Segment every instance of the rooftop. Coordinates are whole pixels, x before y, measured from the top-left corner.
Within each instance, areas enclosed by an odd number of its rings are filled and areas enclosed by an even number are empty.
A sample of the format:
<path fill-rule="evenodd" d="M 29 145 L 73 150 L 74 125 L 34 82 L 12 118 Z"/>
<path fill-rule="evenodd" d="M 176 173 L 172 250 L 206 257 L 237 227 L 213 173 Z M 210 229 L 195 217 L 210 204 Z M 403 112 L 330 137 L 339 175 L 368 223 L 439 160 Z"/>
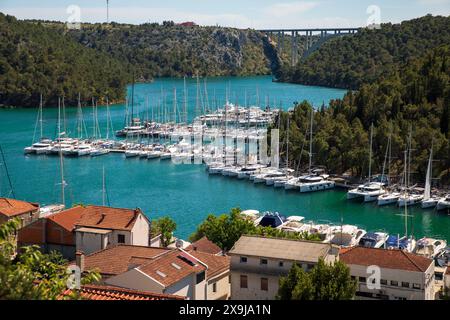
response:
<path fill-rule="evenodd" d="M 206 267 L 196 258 L 180 250 L 172 250 L 145 264 L 142 265 L 137 269 L 159 282 L 166 287 L 170 286 L 175 283 L 188 276 L 194 274 L 199 273 L 206 270 Z"/>
<path fill-rule="evenodd" d="M 433 262 L 433 260 L 417 255 L 400 250 L 391 250 L 363 247 L 356 247 L 347 249 L 340 252 L 340 260 L 348 265 L 348 264 L 367 266 L 376 265 L 382 268 L 402 270 L 406 271 L 425 272 Z"/>
<path fill-rule="evenodd" d="M 173 295 L 161 294 L 140 291 L 109 286 L 89 285 L 83 285 L 79 291 L 81 298 L 85 300 L 184 300 L 184 297 L 177 296 Z M 74 290 L 68 289 L 62 293 L 61 299 L 70 295 L 74 292 L 72 291 Z"/>
<path fill-rule="evenodd" d="M 126 230 L 130 231 L 133 227 L 140 210 L 136 209 L 112 208 L 113 207 L 95 206 L 92 205 L 84 207 L 80 206 L 67 210 L 77 211 L 81 212 L 81 216 L 74 226 L 79 227 L 90 227 L 104 229 Z"/>
<path fill-rule="evenodd" d="M 85 269 L 88 270 L 98 269 L 101 274 L 112 275 L 117 275 L 125 272 L 131 269 L 149 262 L 156 257 L 169 251 L 163 248 L 150 247 L 126 245 L 118 245 L 116 246 L 107 248 L 103 250 L 90 254 L 85 257 Z"/>
<path fill-rule="evenodd" d="M 40 209 L 38 204 L 24 201 L 6 198 L 0 198 L 0 214 L 2 214 L 9 217 L 12 217 Z"/>
<path fill-rule="evenodd" d="M 189 253 L 199 260 L 204 263 L 208 266 L 207 275 L 207 279 L 210 279 L 230 269 L 230 256 L 224 256 L 207 253 L 198 251 L 190 251 Z"/>
<path fill-rule="evenodd" d="M 189 246 L 185 249 L 188 251 L 192 250 L 193 251 L 203 252 L 211 254 L 218 254 L 222 252 L 222 249 L 215 244 L 211 241 L 205 236 L 204 237 L 194 242 Z"/>
<path fill-rule="evenodd" d="M 270 238 L 255 236 L 242 236 L 235 244 L 229 253 L 230 255 L 253 256 L 287 260 L 296 261 L 313 262 L 317 262 L 320 257 L 324 257 L 328 255 L 332 246 L 329 244 L 311 241 L 292 240 L 276 238 Z"/>

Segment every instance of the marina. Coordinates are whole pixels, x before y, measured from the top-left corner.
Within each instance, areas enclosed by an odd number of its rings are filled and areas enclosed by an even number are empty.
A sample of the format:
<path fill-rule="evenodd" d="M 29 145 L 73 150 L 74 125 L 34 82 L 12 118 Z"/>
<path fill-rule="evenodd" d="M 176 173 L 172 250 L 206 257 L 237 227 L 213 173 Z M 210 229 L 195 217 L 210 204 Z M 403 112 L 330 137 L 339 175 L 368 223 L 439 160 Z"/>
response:
<path fill-rule="evenodd" d="M 376 202 L 364 204 L 346 200 L 346 190 L 338 188 L 327 191 L 300 194 L 297 184 L 299 178 L 308 180 L 308 171 L 304 176 L 294 177 L 292 172 L 286 172 L 282 165 L 259 183 L 250 183 L 263 168 L 250 162 L 246 168 L 223 167 L 216 170 L 218 174 L 208 175 L 206 171 L 207 165 L 178 165 L 166 160 L 172 159 L 170 145 L 155 137 L 148 149 L 148 136 L 137 144 L 137 137 L 126 139 L 106 138 L 105 131 L 109 122 L 118 130 L 123 126 L 124 105 L 115 105 L 108 108 L 97 107 L 97 120 L 103 134 L 102 142 L 104 147 L 93 148 L 91 156 L 64 157 L 67 187 L 67 203 L 102 203 L 102 167 L 107 173 L 107 184 L 111 206 L 124 206 L 133 202 L 154 217 L 169 215 L 178 223 L 177 236 L 187 238 L 208 213 L 218 214 L 228 212 L 230 208 L 239 206 L 243 209 L 250 208 L 282 212 L 285 216 L 294 215 L 305 216 L 308 221 L 319 221 L 324 220 L 339 224 L 343 220 L 345 224 L 360 225 L 363 230 L 388 230 L 391 235 L 404 234 L 404 220 L 401 209 L 396 205 L 379 207 Z M 36 155 L 20 156 L 29 143 L 36 117 L 36 110 L 17 109 L 13 110 L 0 110 L 7 127 L 16 130 L 5 130 L 4 146 L 14 186 L 19 197 L 44 199 L 47 204 L 59 202 L 59 158 L 45 155 L 41 149 L 50 147 L 52 141 L 42 141 L 35 145 Z M 447 215 L 437 213 L 433 210 L 421 210 L 420 205 L 409 208 L 410 224 L 417 239 L 426 235 L 441 239 L 449 239 L 450 222 Z M 44 109 L 43 126 L 43 136 L 54 137 L 58 116 L 56 108 Z M 66 107 L 67 127 L 76 127 L 77 109 Z M 93 111 L 83 108 L 88 128 L 92 128 Z M 269 84 L 277 88 L 278 84 L 273 84 L 268 77 L 256 81 L 262 87 Z M 146 101 L 138 94 L 144 85 L 136 85 L 137 96 L 144 106 Z M 129 153 L 129 157 L 125 156 L 126 151 L 123 144 L 131 150 L 143 148 Z M 172 80 L 174 85 L 183 86 L 183 80 Z M 312 175 L 321 178 L 324 173 L 319 170 Z M 232 140 L 236 133 L 231 130 L 228 138 Z M 196 104 L 194 99 L 189 106 L 192 111 Z M 131 194 L 127 190 L 132 185 L 135 191 Z M 145 111 L 141 111 L 141 118 L 145 120 Z M 2 190 L 8 192 L 3 181 Z M 112 121 L 106 121 L 108 112 Z M 184 128 L 179 125 L 181 134 Z M 207 191 L 208 197 L 202 196 Z M 316 94 L 315 88 L 310 89 Z M 68 140 L 69 145 L 74 141 Z M 318 99 L 309 97 L 313 101 Z"/>

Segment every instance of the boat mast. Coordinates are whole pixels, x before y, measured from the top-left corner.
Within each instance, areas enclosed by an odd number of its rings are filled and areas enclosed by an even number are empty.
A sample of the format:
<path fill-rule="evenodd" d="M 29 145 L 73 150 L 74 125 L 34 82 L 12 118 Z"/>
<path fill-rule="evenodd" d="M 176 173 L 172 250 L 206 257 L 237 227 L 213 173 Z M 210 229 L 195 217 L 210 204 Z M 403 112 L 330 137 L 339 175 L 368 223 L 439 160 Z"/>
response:
<path fill-rule="evenodd" d="M 371 125 L 370 137 L 370 141 L 369 158 L 369 184 L 371 181 L 371 175 L 372 157 L 372 152 L 373 134 L 373 122 Z"/>
<path fill-rule="evenodd" d="M 184 76 L 183 83 L 184 95 L 183 112 L 183 118 L 186 125 L 187 123 L 187 93 L 186 80 L 186 76 Z"/>
<path fill-rule="evenodd" d="M 107 120 L 106 118 L 107 125 L 106 136 L 106 140 L 109 140 L 109 129 L 110 131 L 109 122 L 110 115 L 109 110 L 109 100 L 107 96 L 106 99 L 106 106 Z"/>
<path fill-rule="evenodd" d="M 65 189 L 64 172 L 64 168 L 62 151 L 61 136 L 66 132 L 61 132 L 61 104 L 60 97 L 58 97 L 58 126 L 59 146 L 59 152 L 60 164 L 61 184 L 61 198 L 63 206 L 65 207 Z"/>
<path fill-rule="evenodd" d="M 39 121 L 40 123 L 40 140 L 42 140 L 43 136 L 43 109 L 42 92 L 40 95 L 40 105 L 39 109 L 40 117 Z"/>
<path fill-rule="evenodd" d="M 407 206 L 408 208 L 407 201 L 407 188 L 406 184 L 407 174 L 407 161 L 408 151 L 407 149 L 404 153 L 404 169 L 405 185 L 404 192 L 405 206 L 404 204 L 405 210 L 405 214 L 404 212 L 405 218 L 405 236 L 408 237 L 408 229 L 407 222 L 408 224 Z"/>
<path fill-rule="evenodd" d="M 135 78 L 134 71 L 133 73 L 132 85 L 131 102 L 131 126 L 134 126 L 134 94 Z"/>
<path fill-rule="evenodd" d="M 390 163 L 390 148 L 391 144 L 392 128 L 391 128 L 388 139 L 388 141 L 386 149 L 385 157 L 383 165 L 382 172 L 381 182 L 385 181 L 384 180 L 386 165 L 386 163 L 389 167 Z"/>
<path fill-rule="evenodd" d="M 311 108 L 311 112 L 310 127 L 310 142 L 309 159 L 309 173 L 311 176 L 312 170 L 312 156 L 313 138 L 313 122 L 314 110 L 315 109 Z"/>
<path fill-rule="evenodd" d="M 287 120 L 286 137 L 286 156 L 286 169 L 289 169 L 289 134 L 290 124 L 289 111 L 288 114 Z M 287 175 L 287 170 L 286 173 Z"/>
<path fill-rule="evenodd" d="M 426 177 L 426 181 L 424 193 L 424 200 L 429 200 L 431 196 L 431 187 L 432 171 L 433 151 L 433 143 L 432 141 L 432 146 L 430 152 L 430 156 L 427 171 Z"/>

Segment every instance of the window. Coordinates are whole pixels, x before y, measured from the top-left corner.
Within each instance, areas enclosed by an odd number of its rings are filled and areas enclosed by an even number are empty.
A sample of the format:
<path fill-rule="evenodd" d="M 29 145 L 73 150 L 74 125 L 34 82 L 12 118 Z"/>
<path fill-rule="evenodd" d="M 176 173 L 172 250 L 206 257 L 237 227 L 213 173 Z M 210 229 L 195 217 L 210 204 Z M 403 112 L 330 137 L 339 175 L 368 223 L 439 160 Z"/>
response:
<path fill-rule="evenodd" d="M 314 264 L 308 264 L 307 267 L 308 272 L 309 271 L 313 269 L 314 268 Z"/>
<path fill-rule="evenodd" d="M 197 284 L 201 282 L 205 279 L 205 273 L 204 271 L 202 272 L 197 274 L 196 278 L 196 282 Z"/>
<path fill-rule="evenodd" d="M 409 286 L 409 282 L 402 282 L 402 287 L 407 288 L 411 287 Z"/>
<path fill-rule="evenodd" d="M 284 262 L 282 261 L 279 262 L 279 267 L 284 267 Z"/>
<path fill-rule="evenodd" d="M 248 279 L 246 275 L 241 275 L 240 278 L 240 288 L 248 288 Z"/>
<path fill-rule="evenodd" d="M 268 291 L 268 278 L 261 278 L 261 290 L 264 291 Z"/>
<path fill-rule="evenodd" d="M 215 281 L 213 284 L 212 290 L 215 294 L 217 291 L 217 284 Z"/>
<path fill-rule="evenodd" d="M 247 257 L 240 257 L 240 262 L 243 263 L 247 263 Z"/>
<path fill-rule="evenodd" d="M 118 237 L 118 243 L 125 243 L 125 235 L 121 234 L 119 234 Z"/>
<path fill-rule="evenodd" d="M 266 259 L 261 259 L 260 262 L 261 265 L 267 265 L 268 264 L 268 260 Z"/>
<path fill-rule="evenodd" d="M 359 277 L 359 282 L 365 283 L 366 282 L 366 278 L 364 277 Z"/>
<path fill-rule="evenodd" d="M 391 286 L 398 286 L 398 282 L 396 281 L 390 281 Z"/>
<path fill-rule="evenodd" d="M 414 283 L 413 286 L 414 289 L 421 289 L 421 288 L 420 284 L 418 284 Z"/>
<path fill-rule="evenodd" d="M 380 282 L 381 285 L 387 285 L 388 281 L 387 283 L 387 280 L 385 280 L 381 279 Z"/>

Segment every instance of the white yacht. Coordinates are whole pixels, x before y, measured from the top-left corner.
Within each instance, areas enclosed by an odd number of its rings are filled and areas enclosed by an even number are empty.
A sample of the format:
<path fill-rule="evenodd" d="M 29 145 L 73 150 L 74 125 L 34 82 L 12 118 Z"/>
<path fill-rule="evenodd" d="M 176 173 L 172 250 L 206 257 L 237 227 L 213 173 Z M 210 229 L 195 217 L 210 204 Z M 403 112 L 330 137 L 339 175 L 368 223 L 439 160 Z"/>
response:
<path fill-rule="evenodd" d="M 432 238 L 422 238 L 417 241 L 416 250 L 415 248 L 414 253 L 420 255 L 433 259 L 447 247 L 447 242 L 444 240 L 440 240 Z"/>
<path fill-rule="evenodd" d="M 304 176 L 300 177 L 294 177 L 289 179 L 284 185 L 285 190 L 290 190 L 299 189 L 299 181 L 300 179 L 306 177 Z"/>
<path fill-rule="evenodd" d="M 401 193 L 397 192 L 386 192 L 386 193 L 379 196 L 378 196 L 377 200 L 377 204 L 380 206 L 388 205 L 392 204 L 396 204 L 398 200 L 401 195 Z"/>
<path fill-rule="evenodd" d="M 409 238 L 405 236 L 401 237 L 398 235 L 389 235 L 385 245 L 385 248 L 390 250 L 395 249 L 406 251 L 411 253 L 415 250 L 416 246 L 416 240 L 411 237 Z"/>
<path fill-rule="evenodd" d="M 300 179 L 299 180 L 299 184 L 298 184 L 300 192 L 303 193 L 317 191 L 326 190 L 331 189 L 335 187 L 335 182 L 333 181 L 328 180 L 328 175 L 309 175 Z"/>
<path fill-rule="evenodd" d="M 221 174 L 222 170 L 227 167 L 223 164 L 217 164 L 213 166 L 210 165 L 208 170 L 209 174 L 213 175 L 217 174 Z"/>
<path fill-rule="evenodd" d="M 138 157 L 140 153 L 140 150 L 126 150 L 125 153 L 125 157 L 128 158 Z"/>
<path fill-rule="evenodd" d="M 385 232 L 368 232 L 361 238 L 359 242 L 359 246 L 374 248 L 382 248 L 384 247 L 389 236 L 389 234 Z"/>
<path fill-rule="evenodd" d="M 78 156 L 80 157 L 82 156 L 86 156 L 90 155 L 90 154 L 93 149 L 89 144 L 81 144 L 74 148 L 74 151 L 76 151 Z"/>
<path fill-rule="evenodd" d="M 438 211 L 447 210 L 447 212 L 450 208 L 450 195 L 447 195 L 439 200 L 437 204 L 436 208 Z"/>
<path fill-rule="evenodd" d="M 329 241 L 332 244 L 338 245 L 342 247 L 353 247 L 359 244 L 360 240 L 366 233 L 366 231 L 357 227 L 353 225 L 344 225 L 342 226 L 333 226 L 331 232 L 332 234 Z"/>
<path fill-rule="evenodd" d="M 422 201 L 423 197 L 423 195 L 421 194 L 416 194 L 413 193 L 409 194 L 405 194 L 400 196 L 397 203 L 399 207 L 416 205 L 420 203 Z"/>
<path fill-rule="evenodd" d="M 156 159 L 161 157 L 162 151 L 156 150 L 151 150 L 153 151 L 148 151 L 147 154 L 147 159 Z"/>
<path fill-rule="evenodd" d="M 280 228 L 283 231 L 290 232 L 294 232 L 298 233 L 302 232 L 302 227 L 304 224 L 303 222 L 305 218 L 301 216 L 289 216 L 284 223 Z"/>
<path fill-rule="evenodd" d="M 163 160 L 170 160 L 171 158 L 171 152 L 162 152 L 160 155 L 160 159 Z"/>
<path fill-rule="evenodd" d="M 286 173 L 285 173 L 281 171 L 277 172 L 271 173 L 265 176 L 264 179 L 265 184 L 269 186 L 274 185 L 275 181 L 282 179 L 286 177 Z"/>
<path fill-rule="evenodd" d="M 110 151 L 108 149 L 104 148 L 93 148 L 90 153 L 91 158 L 92 157 L 95 157 L 105 155 L 109 153 Z"/>
<path fill-rule="evenodd" d="M 46 153 L 49 148 L 51 145 L 51 143 L 49 142 L 36 142 L 38 143 L 34 143 L 32 146 L 24 148 L 24 153 L 27 154 L 35 153 L 36 154 L 41 154 Z"/>
<path fill-rule="evenodd" d="M 352 200 L 350 199 L 355 199 L 362 198 L 365 202 L 369 202 L 377 200 L 379 196 L 385 193 L 386 192 L 383 187 L 383 183 L 377 182 L 370 182 L 363 185 L 361 185 L 354 189 L 348 191 L 347 194 L 347 199 Z"/>

